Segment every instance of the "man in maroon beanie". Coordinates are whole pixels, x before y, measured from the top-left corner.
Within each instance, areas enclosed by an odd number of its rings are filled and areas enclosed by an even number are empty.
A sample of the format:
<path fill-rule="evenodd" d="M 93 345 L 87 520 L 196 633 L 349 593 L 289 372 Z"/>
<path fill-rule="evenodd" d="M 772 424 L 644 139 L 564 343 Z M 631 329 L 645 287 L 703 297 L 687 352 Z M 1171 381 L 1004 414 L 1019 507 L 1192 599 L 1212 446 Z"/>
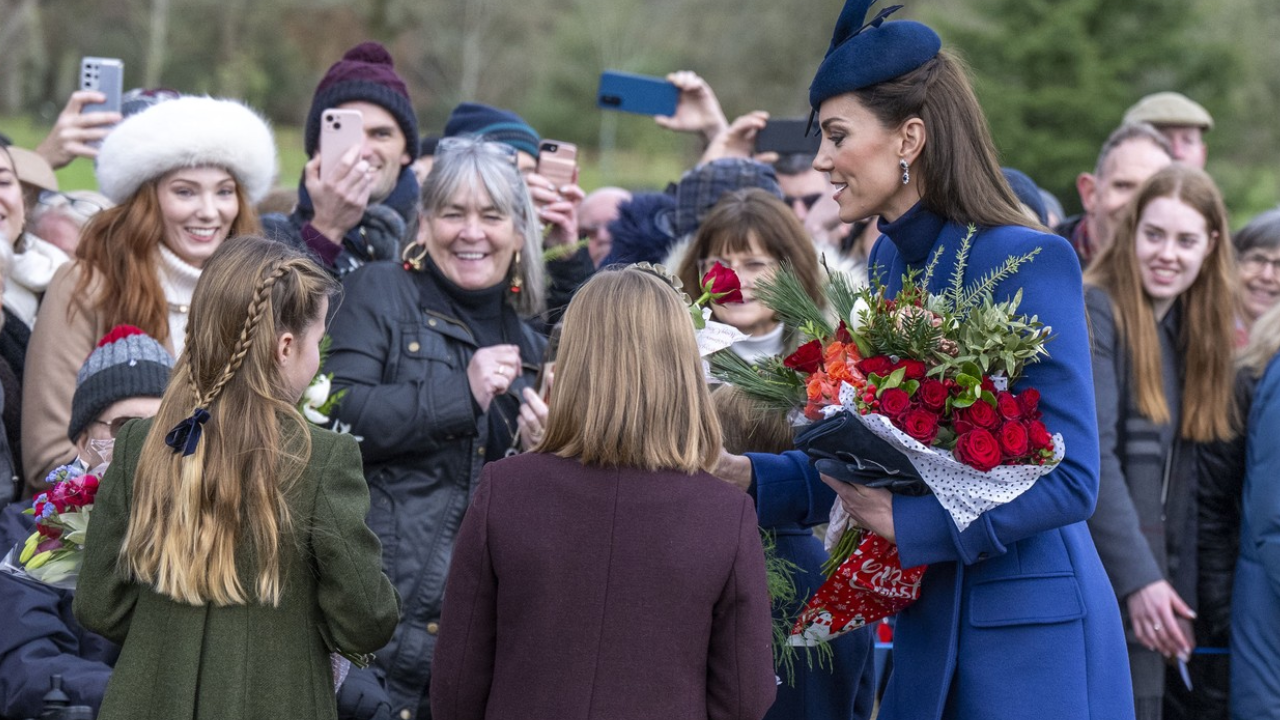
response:
<path fill-rule="evenodd" d="M 377 42 L 365 42 L 347 51 L 341 59 L 330 67 L 317 86 L 306 121 L 303 145 L 310 159 L 304 169 L 297 206 L 290 215 L 268 214 L 261 219 L 269 237 L 305 248 L 339 276 L 373 260 L 396 259 L 412 225 L 419 187 L 410 166 L 418 136 L 415 113 L 404 82 L 395 71 L 389 52 Z M 321 117 L 326 109 L 348 109 L 361 111 L 365 141 L 342 156 L 336 168 L 322 168 L 319 152 Z"/>

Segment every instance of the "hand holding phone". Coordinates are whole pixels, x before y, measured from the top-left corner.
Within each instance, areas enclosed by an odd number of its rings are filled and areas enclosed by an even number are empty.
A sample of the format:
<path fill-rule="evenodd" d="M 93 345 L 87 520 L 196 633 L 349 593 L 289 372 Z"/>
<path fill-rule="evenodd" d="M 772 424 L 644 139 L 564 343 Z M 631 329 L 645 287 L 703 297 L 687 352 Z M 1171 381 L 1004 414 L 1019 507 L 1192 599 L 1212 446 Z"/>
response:
<path fill-rule="evenodd" d="M 597 98 L 597 105 L 603 109 L 653 116 L 671 116 L 675 114 L 680 92 L 676 85 L 665 79 L 610 70 L 606 70 L 601 74 Z"/>
<path fill-rule="evenodd" d="M 100 92 L 106 97 L 103 103 L 86 103 L 81 109 L 82 113 L 99 112 L 103 111 L 120 113 L 123 93 L 123 61 L 114 58 L 84 57 L 81 62 L 79 81 L 79 89 Z"/>
<path fill-rule="evenodd" d="M 536 172 L 555 186 L 558 190 L 565 186 L 575 184 L 577 179 L 576 146 L 570 143 L 553 140 L 543 140 L 540 145 Z"/>
<path fill-rule="evenodd" d="M 321 174 L 327 181 L 333 179 L 344 155 L 352 148 L 362 144 L 364 134 L 362 113 L 358 110 L 329 108 L 323 111 L 321 115 L 320 142 Z"/>
<path fill-rule="evenodd" d="M 806 136 L 809 123 L 807 118 L 788 118 L 771 120 L 755 134 L 755 149 L 757 153 L 774 152 L 784 156 L 798 154 L 816 156 L 821 140 L 820 132 L 813 132 Z"/>

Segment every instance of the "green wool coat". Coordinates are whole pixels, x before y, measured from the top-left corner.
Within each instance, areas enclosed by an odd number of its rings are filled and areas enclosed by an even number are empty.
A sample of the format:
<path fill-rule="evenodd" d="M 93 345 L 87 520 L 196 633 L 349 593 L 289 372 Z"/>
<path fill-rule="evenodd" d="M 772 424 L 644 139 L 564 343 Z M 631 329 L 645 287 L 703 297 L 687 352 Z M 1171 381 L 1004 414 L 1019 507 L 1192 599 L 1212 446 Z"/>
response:
<path fill-rule="evenodd" d="M 312 456 L 306 472 L 290 492 L 289 499 L 297 542 L 281 542 L 284 592 L 279 607 L 256 604 L 225 606 L 191 606 L 161 595 L 117 570 L 117 559 L 128 528 L 137 463 L 151 420 L 128 423 L 116 441 L 114 462 L 101 482 L 87 535 L 85 555 L 74 602 L 75 615 L 85 627 L 123 645 L 97 720 L 182 720 L 189 717 L 216 720 L 336 719 L 335 691 L 329 653 L 332 646 L 357 654 L 377 651 L 389 641 L 398 621 L 398 596 L 383 572 L 379 540 L 364 524 L 370 500 L 355 439 L 312 427 Z M 251 553 L 243 546 L 237 559 L 245 589 L 254 588 Z"/>

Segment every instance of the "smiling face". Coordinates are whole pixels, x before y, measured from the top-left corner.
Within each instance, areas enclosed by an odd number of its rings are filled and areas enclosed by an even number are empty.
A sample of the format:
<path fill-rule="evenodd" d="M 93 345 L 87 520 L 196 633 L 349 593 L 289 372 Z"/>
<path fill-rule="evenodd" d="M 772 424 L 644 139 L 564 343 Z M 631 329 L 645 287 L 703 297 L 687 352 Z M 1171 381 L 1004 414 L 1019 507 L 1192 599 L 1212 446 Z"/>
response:
<path fill-rule="evenodd" d="M 354 101 L 340 104 L 339 109 L 359 110 L 362 115 L 365 139 L 359 157 L 369 163 L 371 173 L 375 175 L 374 185 L 370 195 L 370 201 L 376 203 L 385 200 L 395 188 L 402 168 L 412 161 L 405 136 L 393 115 L 380 105 L 362 101 Z"/>
<path fill-rule="evenodd" d="M 1241 291 L 1242 311 L 1245 321 L 1250 325 L 1268 310 L 1280 302 L 1280 247 L 1253 247 L 1241 254 L 1237 264 Z"/>
<path fill-rule="evenodd" d="M 0 151 L 0 233 L 12 244 L 17 242 L 25 222 L 25 214 L 23 193 L 11 159 L 7 152 Z"/>
<path fill-rule="evenodd" d="M 425 245 L 432 260 L 446 278 L 463 288 L 472 290 L 492 287 L 504 281 L 521 240 L 512 217 L 497 208 L 478 177 L 474 184 L 463 184 L 443 206 L 426 214 L 420 227 L 418 242 Z"/>
<path fill-rule="evenodd" d="M 888 128 L 850 92 L 824 101 L 819 110 L 822 139 L 813 167 L 820 172 L 826 172 L 835 188 L 834 197 L 840 207 L 840 219 L 848 224 L 877 214 L 889 221 L 896 220 L 920 199 L 916 178 L 904 185 L 899 161 L 905 159 L 910 164 L 923 147 L 923 124 L 917 117 L 909 120 L 899 129 Z"/>
<path fill-rule="evenodd" d="M 1209 233 L 1206 219 L 1196 210 L 1175 197 L 1159 197 L 1148 203 L 1139 217 L 1135 242 L 1136 257 L 1140 278 L 1157 318 L 1163 317 L 1178 297 L 1193 285 L 1216 241 Z"/>
<path fill-rule="evenodd" d="M 156 188 L 164 227 L 164 244 L 183 261 L 197 268 L 201 267 L 227 237 L 240 209 L 235 179 L 226 170 L 216 167 L 200 167 L 174 170 L 161 177 Z"/>

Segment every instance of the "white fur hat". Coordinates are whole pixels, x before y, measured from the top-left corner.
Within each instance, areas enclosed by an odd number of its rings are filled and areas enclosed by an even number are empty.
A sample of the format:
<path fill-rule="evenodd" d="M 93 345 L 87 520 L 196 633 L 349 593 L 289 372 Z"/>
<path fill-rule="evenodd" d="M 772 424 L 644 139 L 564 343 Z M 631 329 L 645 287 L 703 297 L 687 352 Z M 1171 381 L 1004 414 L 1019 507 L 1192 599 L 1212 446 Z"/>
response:
<path fill-rule="evenodd" d="M 231 100 L 189 96 L 159 103 L 127 118 L 111 131 L 103 142 L 96 161 L 96 172 L 100 191 L 116 204 L 124 203 L 145 183 L 174 169 L 213 166 L 224 168 L 237 179 L 251 202 L 256 204 L 270 191 L 277 172 L 276 148 L 271 130 L 264 119 L 241 103 Z"/>

